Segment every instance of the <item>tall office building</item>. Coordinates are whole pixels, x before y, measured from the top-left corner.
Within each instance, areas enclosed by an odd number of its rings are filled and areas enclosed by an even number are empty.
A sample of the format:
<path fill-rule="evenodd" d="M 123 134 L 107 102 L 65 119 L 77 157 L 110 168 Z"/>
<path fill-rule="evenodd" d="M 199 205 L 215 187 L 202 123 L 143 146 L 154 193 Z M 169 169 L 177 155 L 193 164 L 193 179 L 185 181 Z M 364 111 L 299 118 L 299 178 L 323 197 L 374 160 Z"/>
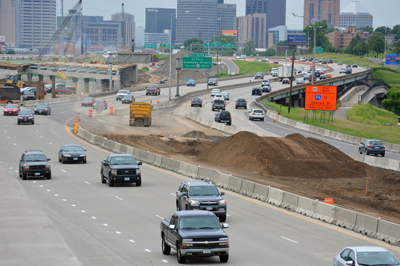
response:
<path fill-rule="evenodd" d="M 122 44 L 122 46 L 126 45 L 130 48 L 132 44 L 132 39 L 136 39 L 134 38 L 135 34 L 135 29 L 136 27 L 134 19 L 134 15 L 132 15 L 128 13 L 124 13 L 125 27 L 126 31 L 125 34 L 121 32 L 125 40 L 125 44 Z M 122 13 L 118 13 L 111 15 L 111 21 L 120 22 L 122 22 Z"/>
<path fill-rule="evenodd" d="M 310 24 L 309 21 L 319 21 L 326 20 L 328 24 L 330 24 L 334 27 L 339 27 L 340 4 L 340 0 L 304 0 L 304 15 L 306 19 L 303 20 L 303 26 L 304 28 Z"/>
<path fill-rule="evenodd" d="M 282 25 L 286 25 L 286 0 L 246 0 L 246 15 L 256 14 L 262 13 L 266 14 L 266 28 L 267 30 L 274 27 Z M 268 45 L 268 34 L 266 34 L 266 42 Z"/>
<path fill-rule="evenodd" d="M 40 50 L 45 48 L 45 47 L 49 42 L 56 30 L 56 0 L 16 0 L 15 4 L 16 24 L 15 22 L 16 42 L 16 46 L 20 48 L 36 48 Z"/>
<path fill-rule="evenodd" d="M 236 16 L 236 4 L 230 4 L 218 3 L 217 6 L 217 23 L 218 35 L 221 35 L 223 30 L 233 30 L 234 28 L 234 20 Z"/>
<path fill-rule="evenodd" d="M 6 45 L 10 47 L 15 47 L 15 0 L 0 0 L 0 36 L 5 36 Z"/>
<path fill-rule="evenodd" d="M 365 26 L 373 27 L 373 16 L 357 1 L 353 1 L 341 11 L 340 16 L 340 24 L 339 22 L 340 27 L 345 28 L 353 26 L 357 28 L 367 27 Z"/>
<path fill-rule="evenodd" d="M 145 28 L 141 26 L 137 26 L 135 32 L 135 47 L 143 47 L 144 45 L 144 40 Z"/>
<path fill-rule="evenodd" d="M 160 33 L 164 34 L 164 30 L 170 30 L 171 26 L 171 13 L 172 15 L 172 43 L 175 43 L 176 37 L 176 9 L 160 8 L 146 8 L 145 31 L 145 33 Z"/>
<path fill-rule="evenodd" d="M 237 39 L 238 43 L 245 43 L 245 41 L 249 39 L 253 39 L 256 48 L 267 48 L 267 44 L 266 39 L 267 32 L 266 25 L 267 16 L 264 12 L 264 14 L 254 14 L 235 18 L 235 24 L 234 26 L 237 31 Z"/>

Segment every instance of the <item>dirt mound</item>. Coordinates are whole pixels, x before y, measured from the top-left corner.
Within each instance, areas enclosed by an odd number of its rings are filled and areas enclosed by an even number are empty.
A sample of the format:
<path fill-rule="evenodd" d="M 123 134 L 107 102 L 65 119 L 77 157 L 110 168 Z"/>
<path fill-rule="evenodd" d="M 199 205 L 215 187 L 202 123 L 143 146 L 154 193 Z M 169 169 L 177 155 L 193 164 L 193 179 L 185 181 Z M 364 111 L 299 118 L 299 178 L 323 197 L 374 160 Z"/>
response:
<path fill-rule="evenodd" d="M 193 131 L 188 132 L 185 134 L 181 136 L 183 137 L 190 138 L 194 138 L 209 139 L 209 138 L 204 132 L 198 131 L 193 130 Z"/>
<path fill-rule="evenodd" d="M 220 142 L 213 147 L 213 152 L 205 151 L 199 154 L 198 159 L 204 162 L 209 163 L 216 162 L 219 166 L 256 172 L 262 175 L 283 176 L 288 177 L 325 179 L 340 177 L 345 178 L 366 176 L 365 165 L 353 160 L 335 148 L 322 142 L 312 139 L 307 139 L 299 134 L 290 135 L 284 138 L 261 137 L 249 132 L 240 132 Z"/>
<path fill-rule="evenodd" d="M 193 79 L 197 80 L 206 79 L 207 75 L 207 74 L 206 70 L 185 69 L 180 71 L 180 80 L 187 79 Z M 176 80 L 176 69 L 175 71 L 176 58 L 188 57 L 190 53 L 189 51 L 182 49 L 176 54 L 172 55 L 172 70 L 171 77 L 172 75 L 172 80 Z M 169 60 L 168 58 L 159 69 L 155 70 L 152 74 L 162 77 L 169 77 Z M 217 68 L 218 67 L 214 66 L 210 70 L 209 75 L 210 77 L 215 75 L 217 72 Z"/>

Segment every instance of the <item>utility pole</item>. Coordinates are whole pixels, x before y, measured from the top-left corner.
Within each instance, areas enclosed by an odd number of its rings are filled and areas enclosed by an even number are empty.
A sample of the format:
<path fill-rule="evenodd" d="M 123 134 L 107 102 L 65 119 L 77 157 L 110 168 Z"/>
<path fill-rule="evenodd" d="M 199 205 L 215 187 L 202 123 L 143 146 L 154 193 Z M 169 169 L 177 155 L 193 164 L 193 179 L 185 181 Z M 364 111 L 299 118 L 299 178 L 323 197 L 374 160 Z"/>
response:
<path fill-rule="evenodd" d="M 179 61 L 182 58 L 176 58 L 176 70 L 177 78 L 176 93 L 175 97 L 180 97 L 179 92 L 179 72 L 181 69 Z"/>
<path fill-rule="evenodd" d="M 84 32 L 83 23 L 83 16 L 81 12 L 82 17 L 81 24 L 81 55 L 83 55 L 83 36 Z"/>
<path fill-rule="evenodd" d="M 290 86 L 289 99 L 288 114 L 290 114 L 291 103 L 292 99 L 292 89 L 294 70 L 294 63 L 295 49 L 293 49 L 293 54 L 291 73 Z"/>
<path fill-rule="evenodd" d="M 64 56 L 64 29 L 62 29 L 61 32 L 61 56 Z M 61 0 L 61 16 L 62 20 L 61 18 L 62 22 L 61 23 L 63 22 L 63 0 Z"/>
<path fill-rule="evenodd" d="M 110 72 L 109 77 L 109 90 L 112 91 L 112 54 L 109 54 L 109 74 Z"/>

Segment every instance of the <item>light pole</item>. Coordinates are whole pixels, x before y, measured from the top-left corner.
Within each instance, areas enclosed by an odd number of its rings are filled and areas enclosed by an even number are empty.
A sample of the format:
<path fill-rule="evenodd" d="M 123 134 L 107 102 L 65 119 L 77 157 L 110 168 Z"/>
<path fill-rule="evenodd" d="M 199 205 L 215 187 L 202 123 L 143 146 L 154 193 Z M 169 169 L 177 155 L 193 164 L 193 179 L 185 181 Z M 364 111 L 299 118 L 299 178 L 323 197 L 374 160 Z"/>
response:
<path fill-rule="evenodd" d="M 315 84 L 314 83 L 315 67 L 315 56 L 316 40 L 316 30 L 314 26 L 310 20 L 303 16 L 299 16 L 294 14 L 294 13 L 291 14 L 296 17 L 301 17 L 309 21 L 311 26 L 313 27 L 314 33 L 314 41 L 313 58 L 313 65 L 312 72 L 311 83 L 312 81 L 311 85 Z"/>
<path fill-rule="evenodd" d="M 387 30 L 385 27 L 385 46 L 384 55 L 384 59 L 383 60 L 385 66 L 386 63 L 386 34 Z"/>
<path fill-rule="evenodd" d="M 169 77 L 168 81 L 169 85 L 169 100 L 171 100 L 171 82 L 172 64 L 172 30 L 173 20 L 173 16 L 175 13 L 166 12 L 164 11 L 154 10 L 154 12 L 159 12 L 169 14 L 171 16 L 170 33 L 170 52 L 169 69 Z"/>

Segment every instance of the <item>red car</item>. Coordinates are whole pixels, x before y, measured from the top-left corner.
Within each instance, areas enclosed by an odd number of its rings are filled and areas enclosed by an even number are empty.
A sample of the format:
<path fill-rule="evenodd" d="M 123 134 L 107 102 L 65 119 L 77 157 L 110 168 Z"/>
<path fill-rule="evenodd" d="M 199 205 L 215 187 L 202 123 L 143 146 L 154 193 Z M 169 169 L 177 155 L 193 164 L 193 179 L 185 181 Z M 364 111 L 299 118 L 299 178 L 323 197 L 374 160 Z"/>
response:
<path fill-rule="evenodd" d="M 106 100 L 102 99 L 98 100 L 97 99 L 93 105 L 93 110 L 97 104 L 102 104 L 104 107 L 104 109 L 107 109 L 107 105 L 108 107 Z"/>
<path fill-rule="evenodd" d="M 89 106 L 93 107 L 95 102 L 95 99 L 92 97 L 86 97 L 82 100 L 81 105 L 82 107 L 87 106 Z"/>
<path fill-rule="evenodd" d="M 155 84 L 151 85 L 148 85 L 146 88 L 146 95 L 160 95 L 160 89 L 158 85 L 154 85 Z"/>
<path fill-rule="evenodd" d="M 20 110 L 20 108 L 18 104 L 7 104 L 4 108 L 4 116 L 11 115 L 18 115 Z"/>

